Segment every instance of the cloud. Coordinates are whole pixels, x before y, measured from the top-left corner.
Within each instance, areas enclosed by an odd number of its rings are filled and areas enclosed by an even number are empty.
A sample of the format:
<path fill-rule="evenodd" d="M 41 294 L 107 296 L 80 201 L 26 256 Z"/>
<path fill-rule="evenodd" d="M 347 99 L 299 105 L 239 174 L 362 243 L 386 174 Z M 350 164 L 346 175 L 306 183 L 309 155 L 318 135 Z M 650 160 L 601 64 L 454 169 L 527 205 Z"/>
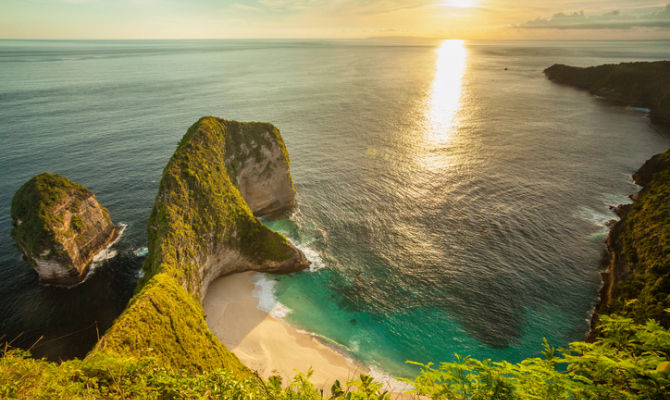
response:
<path fill-rule="evenodd" d="M 516 26 L 517 28 L 528 29 L 627 29 L 647 27 L 648 28 L 670 28 L 670 5 L 667 5 L 663 8 L 658 8 L 650 12 L 642 14 L 634 14 L 622 13 L 618 10 L 599 15 L 587 15 L 582 11 L 569 14 L 561 13 L 554 14 L 550 19 L 538 18 Z"/>

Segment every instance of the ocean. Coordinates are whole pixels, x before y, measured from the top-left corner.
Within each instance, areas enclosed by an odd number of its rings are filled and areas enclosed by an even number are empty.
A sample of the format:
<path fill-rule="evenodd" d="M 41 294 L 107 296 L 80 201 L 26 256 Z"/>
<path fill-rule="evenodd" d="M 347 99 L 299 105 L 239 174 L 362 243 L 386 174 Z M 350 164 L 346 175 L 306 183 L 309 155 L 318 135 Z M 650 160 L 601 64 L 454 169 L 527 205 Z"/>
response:
<path fill-rule="evenodd" d="M 670 133 L 652 124 L 644 110 L 625 108 L 546 80 L 541 70 L 555 63 L 583 66 L 617 62 L 661 60 L 670 53 L 670 42 L 540 42 L 405 41 L 381 40 L 0 41 L 0 338 L 53 360 L 84 356 L 131 298 L 146 251 L 146 225 L 162 170 L 188 127 L 204 114 L 244 121 L 270 121 L 280 129 L 288 147 L 298 206 L 282 217 L 264 222 L 304 249 L 313 263 L 310 271 L 284 276 L 262 276 L 257 283 L 265 303 L 280 302 L 279 316 L 297 328 L 313 332 L 359 361 L 394 376 L 411 376 L 418 371 L 404 361 L 454 361 L 454 353 L 514 362 L 540 354 L 543 337 L 558 347 L 584 338 L 599 289 L 607 221 L 617 218 L 610 209 L 638 190 L 630 176 L 647 159 L 670 146 Z M 44 171 L 56 172 L 90 188 L 116 221 L 128 227 L 115 249 L 118 256 L 101 264 L 84 284 L 70 290 L 42 286 L 12 242 L 10 208 L 13 193 L 29 178 Z"/>

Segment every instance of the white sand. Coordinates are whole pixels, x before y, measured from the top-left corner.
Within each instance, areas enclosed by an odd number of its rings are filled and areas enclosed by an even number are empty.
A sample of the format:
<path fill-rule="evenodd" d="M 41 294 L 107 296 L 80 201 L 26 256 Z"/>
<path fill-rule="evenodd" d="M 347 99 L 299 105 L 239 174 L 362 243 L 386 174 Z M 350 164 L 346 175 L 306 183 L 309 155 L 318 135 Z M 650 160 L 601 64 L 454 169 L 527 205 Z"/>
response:
<path fill-rule="evenodd" d="M 265 379 L 272 375 L 281 375 L 284 384 L 290 383 L 297 371 L 306 372 L 311 365 L 314 371 L 311 381 L 317 389 L 323 389 L 327 395 L 335 379 L 339 379 L 344 386 L 345 381 L 357 378 L 360 373 L 369 374 L 370 370 L 354 362 L 308 333 L 300 332 L 258 308 L 258 299 L 252 296 L 254 284 L 251 280 L 252 272 L 235 274 L 220 278 L 211 283 L 204 302 L 204 309 L 207 315 L 207 324 L 214 334 L 249 368 L 257 371 L 260 376 Z"/>

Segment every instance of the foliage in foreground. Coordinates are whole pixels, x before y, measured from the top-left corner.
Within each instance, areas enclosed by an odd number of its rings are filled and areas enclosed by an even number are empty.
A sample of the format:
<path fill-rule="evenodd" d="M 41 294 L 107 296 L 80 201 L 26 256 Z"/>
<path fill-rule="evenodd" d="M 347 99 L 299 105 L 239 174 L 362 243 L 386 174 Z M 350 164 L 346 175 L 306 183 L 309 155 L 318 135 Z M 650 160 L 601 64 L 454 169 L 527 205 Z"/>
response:
<path fill-rule="evenodd" d="M 519 363 L 480 361 L 466 357 L 457 359 L 455 363 L 442 363 L 437 369 L 430 364 L 419 364 L 421 372 L 412 382 L 416 388 L 413 392 L 436 399 L 667 399 L 670 392 L 670 332 L 652 320 L 643 325 L 637 325 L 629 318 L 602 316 L 599 336 L 594 343 L 577 342 L 571 343 L 568 349 L 556 349 L 544 343 L 543 358 L 529 358 Z"/>
<path fill-rule="evenodd" d="M 156 359 L 147 357 L 137 359 L 133 357 L 121 357 L 108 354 L 98 354 L 84 360 L 72 360 L 58 364 L 30 358 L 25 350 L 10 350 L 0 360 L 0 398 L 43 399 L 89 399 L 93 398 L 120 399 L 273 399 L 281 400 L 300 399 L 322 399 L 322 392 L 310 383 L 311 370 L 304 374 L 299 372 L 290 383 L 283 388 L 280 377 L 272 377 L 265 385 L 255 376 L 239 380 L 230 370 L 219 369 L 199 374 L 191 374 L 186 370 L 171 371 L 159 365 Z M 362 375 L 359 381 L 351 381 L 343 388 L 338 380 L 333 387 L 333 395 L 329 398 L 340 400 L 380 400 L 389 399 L 389 395 L 380 391 L 381 384 L 372 382 L 371 378 Z"/>
<path fill-rule="evenodd" d="M 519 363 L 481 361 L 466 357 L 436 367 L 420 364 L 421 370 L 417 377 L 407 381 L 414 386 L 413 394 L 439 399 L 665 399 L 670 391 L 670 333 L 653 320 L 639 326 L 627 318 L 602 316 L 599 338 L 593 343 L 573 342 L 568 349 L 558 350 L 544 343 L 543 357 L 527 359 Z M 20 350 L 9 350 L 0 359 L 0 398 L 64 398 L 73 399 L 96 398 L 131 399 L 245 399 L 314 400 L 322 398 L 322 392 L 310 382 L 311 371 L 298 375 L 287 385 L 282 385 L 281 378 L 273 377 L 264 383 L 254 376 L 240 378 L 228 370 L 220 369 L 194 374 L 185 369 L 171 370 L 160 365 L 155 358 L 145 357 L 139 358 L 100 353 L 83 360 L 73 360 L 57 364 L 30 358 L 27 352 Z M 382 385 L 365 376 L 343 385 L 337 380 L 331 388 L 331 400 L 386 400 L 397 396 L 385 392 Z"/>

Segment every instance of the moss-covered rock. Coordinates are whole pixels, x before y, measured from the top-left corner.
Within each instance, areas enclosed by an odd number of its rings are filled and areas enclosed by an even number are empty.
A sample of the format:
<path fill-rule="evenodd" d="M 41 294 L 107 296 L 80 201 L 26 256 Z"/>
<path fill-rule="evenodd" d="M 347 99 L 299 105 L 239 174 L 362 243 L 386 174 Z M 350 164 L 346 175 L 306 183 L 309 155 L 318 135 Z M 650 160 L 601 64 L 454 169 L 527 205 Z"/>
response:
<path fill-rule="evenodd" d="M 593 94 L 630 106 L 649 108 L 651 118 L 661 124 L 670 125 L 670 61 L 659 61 L 657 62 L 639 62 L 603 65 L 583 68 L 557 64 L 545 69 L 544 74 L 554 82 L 571 86 L 586 90 Z"/>
<path fill-rule="evenodd" d="M 102 353 L 155 357 L 168 368 L 204 371 L 223 367 L 243 376 L 250 373 L 214 336 L 207 327 L 200 302 L 204 297 L 209 283 L 217 277 L 230 273 L 251 270 L 280 273 L 294 272 L 306 268 L 309 264 L 302 252 L 289 243 L 286 238 L 266 227 L 252 212 L 263 213 L 289 207 L 294 203 L 294 188 L 288 171 L 289 165 L 288 155 L 278 130 L 270 124 L 229 121 L 205 116 L 189 128 L 164 170 L 155 203 L 148 224 L 148 255 L 144 265 L 145 276 L 138 285 L 137 292 L 127 308 L 102 338 L 90 356 Z M 264 191 L 265 195 L 250 208 L 245 200 L 244 193 Z M 251 174 L 252 171 L 268 171 L 264 174 Z"/>
<path fill-rule="evenodd" d="M 14 226 L 12 233 L 18 247 L 39 275 L 42 283 L 63 286 L 73 286 L 85 279 L 95 256 L 117 238 L 122 229 L 112 223 L 107 209 L 98 203 L 93 193 L 85 187 L 56 174 L 42 173 L 27 181 L 16 193 L 12 201 L 11 213 Z"/>

